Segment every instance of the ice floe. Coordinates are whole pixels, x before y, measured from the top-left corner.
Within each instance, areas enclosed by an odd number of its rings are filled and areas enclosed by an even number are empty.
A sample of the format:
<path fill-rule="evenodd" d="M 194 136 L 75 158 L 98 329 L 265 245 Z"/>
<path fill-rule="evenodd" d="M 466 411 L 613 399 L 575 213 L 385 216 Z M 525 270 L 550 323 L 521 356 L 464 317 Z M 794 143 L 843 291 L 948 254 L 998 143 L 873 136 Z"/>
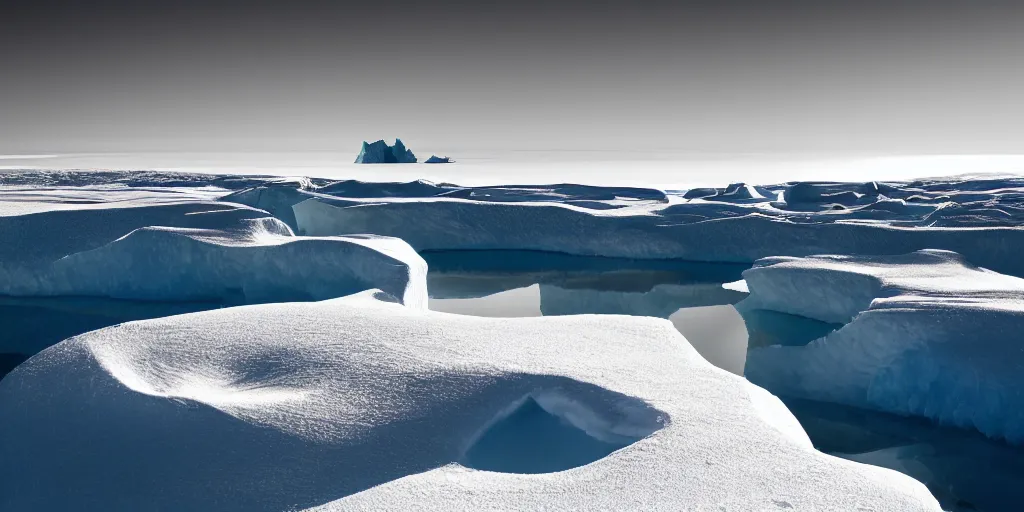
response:
<path fill-rule="evenodd" d="M 108 204 L 19 215 L 0 216 L 0 238 L 9 241 L 0 247 L 0 294 L 11 296 L 82 296 L 150 300 L 224 300 L 247 303 L 287 300 L 320 300 L 378 287 L 413 305 L 426 305 L 425 263 L 404 241 L 371 235 L 343 237 L 295 237 L 286 225 L 262 211 L 228 203 L 195 201 L 172 204 Z"/>
<path fill-rule="evenodd" d="M 705 362 L 666 320 L 617 316 L 577 316 L 524 319 L 486 319 L 430 312 L 378 299 L 374 291 L 322 302 L 244 306 L 123 324 L 71 338 L 32 357 L 0 382 L 0 410 L 18 412 L 0 416 L 0 503 L 12 510 L 86 509 L 137 510 L 155 506 L 178 510 L 283 510 L 322 506 L 323 510 L 398 509 L 446 510 L 551 509 L 555 510 L 754 509 L 938 511 L 938 504 L 921 483 L 891 471 L 817 453 L 794 418 L 776 397 Z"/>
<path fill-rule="evenodd" d="M 1024 279 L 1003 275 L 972 265 L 961 256 L 947 251 L 925 250 L 898 256 L 818 256 L 802 258 L 766 258 L 743 274 L 752 295 L 739 307 L 744 312 L 769 310 L 799 319 L 818 321 L 825 328 L 799 341 L 752 348 L 747 357 L 746 374 L 750 380 L 778 394 L 846 404 L 901 414 L 926 417 L 943 424 L 976 429 L 990 436 L 1024 443 L 1024 393 L 1017 384 L 1018 376 L 1024 369 L 1019 333 L 1024 329 Z M 789 337 L 809 328 L 797 326 Z M 778 325 L 793 324 L 779 317 Z"/>

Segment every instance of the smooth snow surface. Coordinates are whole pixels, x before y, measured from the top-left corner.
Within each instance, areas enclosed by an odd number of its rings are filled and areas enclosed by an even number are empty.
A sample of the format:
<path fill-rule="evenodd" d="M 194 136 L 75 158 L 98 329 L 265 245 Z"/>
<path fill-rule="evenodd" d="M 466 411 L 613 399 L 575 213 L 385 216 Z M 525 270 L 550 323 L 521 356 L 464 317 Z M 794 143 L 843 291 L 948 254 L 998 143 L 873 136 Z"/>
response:
<path fill-rule="evenodd" d="M 946 251 L 926 250 L 904 255 L 879 257 L 823 256 L 800 258 L 766 258 L 743 274 L 752 296 L 739 306 L 742 311 L 770 311 L 839 326 L 819 339 L 755 348 L 748 353 L 746 374 L 750 380 L 778 394 L 812 399 L 929 418 L 947 425 L 974 428 L 989 436 L 1024 443 L 1024 394 L 1018 386 L 1024 363 L 1019 335 L 1024 329 L 1024 280 L 976 267 L 957 254 Z"/>
<path fill-rule="evenodd" d="M 486 319 L 430 312 L 376 299 L 373 291 L 323 302 L 244 306 L 124 324 L 78 336 L 41 352 L 0 381 L 0 410 L 18 412 L 0 417 L 0 508 L 12 510 L 143 510 L 158 505 L 169 510 L 289 510 L 323 505 L 324 510 L 472 509 L 627 510 L 753 510 L 783 508 L 803 510 L 938 510 L 938 505 L 922 484 L 892 471 L 830 457 L 814 450 L 802 428 L 776 397 L 704 362 L 666 320 L 613 316 L 577 316 L 525 319 Z M 535 455 L 515 461 L 493 457 L 509 443 Z M 537 449 L 553 439 L 565 440 L 555 451 Z"/>

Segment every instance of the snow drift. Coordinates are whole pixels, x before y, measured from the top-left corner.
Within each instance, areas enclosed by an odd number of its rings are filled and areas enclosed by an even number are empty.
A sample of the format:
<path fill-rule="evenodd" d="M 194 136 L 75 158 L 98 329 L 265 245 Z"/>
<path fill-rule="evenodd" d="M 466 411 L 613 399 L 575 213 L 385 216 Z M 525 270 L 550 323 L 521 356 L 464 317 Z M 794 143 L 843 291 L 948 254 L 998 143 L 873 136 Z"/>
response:
<path fill-rule="evenodd" d="M 522 319 L 488 319 L 429 312 L 375 299 L 374 291 L 354 296 L 322 302 L 244 306 L 124 324 L 72 338 L 34 356 L 0 382 L 0 409 L 19 413 L 0 416 L 0 508 L 16 510 L 88 509 L 280 510 L 322 506 L 327 510 L 478 509 L 622 510 L 791 507 L 805 510 L 870 508 L 880 511 L 939 510 L 923 485 L 897 473 L 817 453 L 790 412 L 772 395 L 703 361 L 667 321 L 648 318 L 581 316 Z"/>
<path fill-rule="evenodd" d="M 974 428 L 989 436 L 1024 443 L 1024 393 L 1017 384 L 1024 365 L 1018 338 L 1024 327 L 1024 280 L 1000 274 L 969 264 L 962 256 L 947 251 L 925 250 L 904 255 L 880 257 L 818 256 L 803 258 L 766 258 L 743 274 L 752 295 L 740 306 L 740 310 L 770 310 L 822 322 L 844 324 L 839 329 L 801 346 L 769 346 L 750 350 L 745 371 L 749 379 L 775 393 L 929 418 L 947 425 Z"/>

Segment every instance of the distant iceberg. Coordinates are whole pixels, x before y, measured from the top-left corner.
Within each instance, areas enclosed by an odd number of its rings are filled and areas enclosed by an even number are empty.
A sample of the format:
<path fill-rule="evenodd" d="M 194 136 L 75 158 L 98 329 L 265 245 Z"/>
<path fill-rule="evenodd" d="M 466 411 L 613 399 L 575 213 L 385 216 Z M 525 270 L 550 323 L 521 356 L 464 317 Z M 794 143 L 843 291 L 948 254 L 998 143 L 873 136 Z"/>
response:
<path fill-rule="evenodd" d="M 432 164 L 445 163 L 452 163 L 453 161 L 448 156 L 443 157 L 439 157 L 435 155 L 430 156 L 424 163 Z"/>
<path fill-rule="evenodd" d="M 383 139 L 372 143 L 363 142 L 360 153 L 355 161 L 358 164 L 408 163 L 416 163 L 417 159 L 413 153 L 405 147 L 404 143 L 400 139 L 396 139 L 395 145 L 389 146 Z"/>

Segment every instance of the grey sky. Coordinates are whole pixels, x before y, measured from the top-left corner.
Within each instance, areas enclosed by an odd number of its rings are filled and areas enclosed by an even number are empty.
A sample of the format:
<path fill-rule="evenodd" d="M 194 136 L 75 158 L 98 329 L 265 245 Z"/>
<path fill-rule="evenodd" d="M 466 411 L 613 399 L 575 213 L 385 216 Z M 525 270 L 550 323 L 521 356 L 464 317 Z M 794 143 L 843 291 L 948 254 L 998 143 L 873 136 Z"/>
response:
<path fill-rule="evenodd" d="M 7 2 L 0 39 L 0 152 L 165 150 L 348 149 L 365 139 L 401 137 L 422 146 L 480 149 L 541 148 L 667 148 L 702 151 L 1024 152 L 1024 9 L 1007 2 L 564 2 L 367 2 L 356 7 L 339 2 L 185 2 Z"/>

